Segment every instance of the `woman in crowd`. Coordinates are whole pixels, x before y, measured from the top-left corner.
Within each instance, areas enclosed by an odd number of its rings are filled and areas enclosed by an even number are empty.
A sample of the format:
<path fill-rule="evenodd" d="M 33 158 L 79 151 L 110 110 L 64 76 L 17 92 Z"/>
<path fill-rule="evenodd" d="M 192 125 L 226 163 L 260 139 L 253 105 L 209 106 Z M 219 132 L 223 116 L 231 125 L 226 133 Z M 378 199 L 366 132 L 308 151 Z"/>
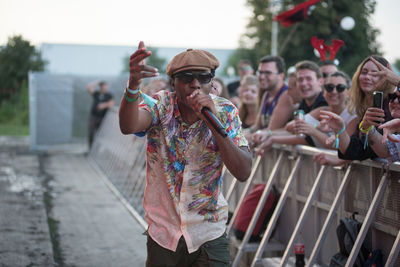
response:
<path fill-rule="evenodd" d="M 400 155 L 398 142 L 400 142 L 400 135 L 391 135 L 400 130 L 400 104 L 400 78 L 391 70 L 390 65 L 385 66 L 373 58 L 370 60 L 377 66 L 378 70 L 372 74 L 376 79 L 376 86 L 381 86 L 386 83 L 390 85 L 396 85 L 397 87 L 394 92 L 388 94 L 388 98 L 390 114 L 394 119 L 387 122 L 380 126 L 379 123 L 384 122 L 384 111 L 376 108 L 368 108 L 362 120 L 362 125 L 369 125 L 370 129 L 367 136 L 370 149 L 374 152 L 375 155 L 381 158 L 386 158 L 391 157 L 392 161 L 400 161 Z M 337 129 L 342 126 L 342 120 L 333 114 L 327 113 L 322 115 L 324 119 L 332 128 Z M 384 135 L 377 131 L 376 127 L 384 130 Z M 345 145 L 346 143 L 347 137 L 345 136 L 342 139 Z"/>
<path fill-rule="evenodd" d="M 371 132 L 377 123 L 371 120 L 370 116 L 379 117 L 379 123 L 387 121 L 391 119 L 388 102 L 387 94 L 393 92 L 394 86 L 387 81 L 380 82 L 378 75 L 379 69 L 377 62 L 386 67 L 390 67 L 389 63 L 382 57 L 374 55 L 363 60 L 353 77 L 353 82 L 350 91 L 350 98 L 349 109 L 355 113 L 360 121 L 359 126 L 354 134 L 350 135 L 346 132 L 341 132 L 338 136 L 338 152 L 339 158 L 347 160 L 361 160 L 378 157 L 369 144 L 369 137 Z M 380 91 L 384 93 L 383 109 L 373 108 L 373 91 Z M 321 117 L 326 124 L 336 131 L 342 130 L 331 126 L 330 122 L 333 118 L 340 119 L 329 112 L 321 111 Z M 338 162 L 329 162 L 329 160 L 324 164 L 334 164 Z M 328 145 L 333 143 L 336 140 L 330 139 Z M 317 155 L 317 160 L 320 160 Z"/>
<path fill-rule="evenodd" d="M 213 77 L 212 88 L 211 93 L 218 96 L 228 99 L 229 99 L 229 94 L 228 90 L 223 81 L 219 78 L 215 77 L 214 79 Z"/>
<path fill-rule="evenodd" d="M 323 93 L 329 107 L 322 107 L 314 110 L 305 116 L 305 120 L 296 120 L 296 128 L 297 134 L 307 135 L 309 138 L 300 137 L 296 135 L 284 136 L 277 136 L 273 135 L 261 144 L 258 149 L 258 154 L 263 154 L 271 147 L 273 143 L 288 144 L 296 144 L 311 145 L 324 148 L 329 134 L 326 129 L 320 127 L 318 119 L 319 115 L 322 110 L 328 110 L 340 117 L 346 122 L 348 134 L 351 134 L 355 131 L 356 125 L 355 115 L 351 115 L 347 109 L 346 105 L 348 96 L 347 90 L 350 85 L 350 79 L 344 72 L 335 72 L 326 79 L 325 88 Z"/>
<path fill-rule="evenodd" d="M 240 85 L 239 92 L 240 103 L 239 110 L 239 116 L 242 122 L 242 128 L 245 129 L 249 128 L 255 123 L 257 115 L 258 109 L 258 78 L 253 75 L 246 75 L 242 80 Z"/>

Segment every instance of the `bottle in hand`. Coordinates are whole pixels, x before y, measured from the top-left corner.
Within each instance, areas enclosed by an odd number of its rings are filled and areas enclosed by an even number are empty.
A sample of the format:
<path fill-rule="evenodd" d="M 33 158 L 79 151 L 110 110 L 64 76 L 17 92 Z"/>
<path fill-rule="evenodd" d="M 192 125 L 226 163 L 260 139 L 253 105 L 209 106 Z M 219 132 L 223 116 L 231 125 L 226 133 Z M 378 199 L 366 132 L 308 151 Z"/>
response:
<path fill-rule="evenodd" d="M 296 110 L 294 113 L 294 115 L 295 119 L 300 120 L 304 120 L 305 114 L 304 110 L 298 109 L 300 110 Z M 296 135 L 299 137 L 304 137 L 306 136 L 302 133 L 297 133 L 297 132 L 296 130 Z"/>

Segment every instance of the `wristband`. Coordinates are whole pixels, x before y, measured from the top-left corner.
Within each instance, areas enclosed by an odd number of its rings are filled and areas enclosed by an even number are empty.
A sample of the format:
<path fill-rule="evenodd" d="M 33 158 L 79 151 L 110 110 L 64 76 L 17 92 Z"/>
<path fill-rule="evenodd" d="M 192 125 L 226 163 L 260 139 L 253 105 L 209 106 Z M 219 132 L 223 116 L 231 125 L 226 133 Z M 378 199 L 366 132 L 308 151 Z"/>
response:
<path fill-rule="evenodd" d="M 135 90 L 130 89 L 127 87 L 125 92 L 124 95 L 125 99 L 129 102 L 135 102 L 138 100 L 139 96 L 135 99 L 133 99 L 129 98 L 126 94 L 126 90 L 129 93 L 134 95 L 139 94 L 141 95 L 145 103 L 151 107 L 153 107 L 157 102 L 157 100 L 149 96 L 141 91 L 140 88 L 139 88 Z"/>
<path fill-rule="evenodd" d="M 346 129 L 346 124 L 340 131 L 335 134 L 335 141 L 333 145 L 333 148 L 334 146 L 337 150 L 339 147 L 339 135 L 341 135 Z"/>
<path fill-rule="evenodd" d="M 367 134 L 368 134 L 368 133 L 374 126 L 372 125 L 366 129 L 365 130 L 362 126 L 363 121 L 361 121 L 359 125 L 359 129 L 362 133 Z"/>
<path fill-rule="evenodd" d="M 374 125 L 372 125 L 366 129 L 363 129 L 362 126 L 362 120 L 359 125 L 359 128 L 361 132 L 365 134 L 364 147 L 364 149 L 366 149 L 368 145 L 368 135 L 369 135 L 371 131 L 375 130 L 375 129 Z"/>
<path fill-rule="evenodd" d="M 136 90 L 129 89 L 127 86 L 126 90 L 131 94 L 136 94 L 140 92 L 140 88 L 139 88 Z"/>
<path fill-rule="evenodd" d="M 129 103 L 135 102 L 139 99 L 139 95 L 136 95 L 138 96 L 134 99 L 128 97 L 125 91 L 124 96 L 124 97 L 127 102 L 131 102 Z"/>

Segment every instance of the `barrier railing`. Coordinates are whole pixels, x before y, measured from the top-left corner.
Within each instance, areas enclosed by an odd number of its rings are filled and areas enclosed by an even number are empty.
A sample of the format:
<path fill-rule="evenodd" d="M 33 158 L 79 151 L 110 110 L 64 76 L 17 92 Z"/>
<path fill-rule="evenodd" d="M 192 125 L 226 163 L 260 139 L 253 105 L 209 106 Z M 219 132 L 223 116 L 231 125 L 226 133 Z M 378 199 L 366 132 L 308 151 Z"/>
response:
<path fill-rule="evenodd" d="M 232 244 L 238 251 L 233 257 L 233 266 L 246 265 L 268 264 L 265 254 L 265 250 L 280 251 L 278 261 L 280 266 L 284 266 L 291 260 L 293 244 L 301 230 L 305 241 L 307 266 L 312 266 L 316 263 L 323 265 L 329 265 L 330 258 L 339 251 L 335 230 L 341 217 L 349 216 L 354 210 L 359 213 L 358 217 L 363 224 L 346 266 L 352 266 L 363 241 L 367 239 L 371 249 L 378 248 L 382 250 L 387 266 L 400 266 L 399 254 L 400 246 L 400 185 L 399 180 L 400 166 L 396 164 L 387 165 L 373 161 L 354 162 L 347 167 L 337 168 L 321 166 L 313 162 L 311 157 L 322 150 L 304 146 L 289 147 L 276 146 L 262 158 L 258 157 L 254 160 L 252 174 L 246 183 L 238 183 L 233 179 L 228 171 L 225 172 L 223 188 L 229 202 L 230 211 L 234 212 L 227 230 L 228 235 L 232 237 L 232 228 L 241 202 L 254 183 L 265 183 L 266 185 L 253 217 L 242 241 L 231 238 Z M 146 227 L 142 202 L 144 189 L 146 185 L 145 172 L 145 139 L 134 136 L 125 136 L 120 133 L 118 122 L 117 109 L 113 109 L 107 115 L 90 152 L 89 156 L 103 172 L 123 203 L 130 209 L 132 214 L 145 229 Z M 248 243 L 249 239 L 273 184 L 277 186 L 281 195 L 261 241 L 257 243 Z M 243 263 L 243 255 L 249 251 L 255 252 L 254 257 L 247 259 L 247 263 Z M 334 151 L 324 151 L 332 154 Z"/>

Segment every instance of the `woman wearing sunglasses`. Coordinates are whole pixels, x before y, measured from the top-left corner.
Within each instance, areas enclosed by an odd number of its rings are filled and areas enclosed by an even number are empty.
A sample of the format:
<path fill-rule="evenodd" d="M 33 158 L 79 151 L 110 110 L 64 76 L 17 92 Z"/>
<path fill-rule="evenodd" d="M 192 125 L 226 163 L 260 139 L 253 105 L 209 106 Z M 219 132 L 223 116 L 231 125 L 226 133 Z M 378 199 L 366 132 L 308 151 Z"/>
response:
<path fill-rule="evenodd" d="M 391 119 L 391 115 L 389 109 L 389 102 L 387 98 L 387 94 L 393 91 L 394 86 L 388 81 L 383 81 L 379 79 L 380 71 L 380 65 L 390 67 L 389 63 L 383 57 L 377 56 L 372 56 L 365 59 L 358 67 L 356 72 L 353 77 L 353 82 L 350 91 L 350 101 L 349 106 L 350 110 L 357 114 L 360 122 L 355 133 L 351 136 L 345 132 L 341 132 L 344 126 L 342 119 L 331 112 L 321 111 L 321 118 L 324 124 L 325 123 L 337 133 L 338 147 L 338 152 L 339 158 L 349 160 L 364 160 L 370 158 L 379 157 L 371 147 L 370 139 L 373 133 L 380 124 Z M 380 91 L 384 93 L 383 109 L 372 107 L 373 103 L 373 91 Z M 329 139 L 328 144 L 332 144 L 335 140 Z"/>
<path fill-rule="evenodd" d="M 324 110 L 332 112 L 340 116 L 343 120 L 348 134 L 353 134 L 355 130 L 357 121 L 356 116 L 350 113 L 347 107 L 348 93 L 348 89 L 350 86 L 350 79 L 347 74 L 339 71 L 336 71 L 326 78 L 324 86 L 323 95 L 329 106 L 316 109 L 305 115 L 304 120 L 296 120 L 295 127 L 297 133 L 307 135 L 306 140 L 309 144 L 314 144 L 318 147 L 332 148 L 332 145 L 327 145 L 326 143 L 327 135 L 321 131 L 327 132 L 330 137 L 333 133 L 328 129 L 323 127 L 323 125 L 319 125 L 320 110 Z"/>
<path fill-rule="evenodd" d="M 306 138 L 295 135 L 283 136 L 273 135 L 261 144 L 257 150 L 258 154 L 264 154 L 272 145 L 274 143 L 296 145 L 294 144 L 310 145 L 318 147 L 331 148 L 332 144 L 328 147 L 325 142 L 331 134 L 329 129 L 319 125 L 319 121 L 318 120 L 320 112 L 324 110 L 332 112 L 341 118 L 348 125 L 347 130 L 350 135 L 355 131 L 356 125 L 356 116 L 351 114 L 348 110 L 346 105 L 348 96 L 348 90 L 350 83 L 350 79 L 345 73 L 337 71 L 327 78 L 324 87 L 323 95 L 329 106 L 318 108 L 305 115 L 304 120 L 296 120 L 295 125 L 297 134 L 302 134 L 306 135 Z"/>

